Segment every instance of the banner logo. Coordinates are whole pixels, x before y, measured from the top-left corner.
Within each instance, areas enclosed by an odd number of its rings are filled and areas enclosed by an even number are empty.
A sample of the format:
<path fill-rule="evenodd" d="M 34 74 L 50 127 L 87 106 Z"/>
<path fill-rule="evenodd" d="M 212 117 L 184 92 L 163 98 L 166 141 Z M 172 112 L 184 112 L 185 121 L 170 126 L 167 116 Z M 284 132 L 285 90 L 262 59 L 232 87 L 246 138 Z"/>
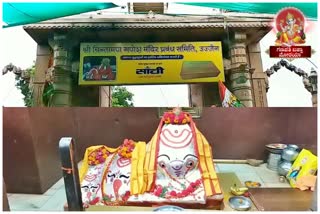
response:
<path fill-rule="evenodd" d="M 311 57 L 311 46 L 301 46 L 306 43 L 306 36 L 304 31 L 306 19 L 301 11 L 295 8 L 285 8 L 278 13 L 275 18 L 275 26 L 277 33 L 277 37 L 275 42 L 275 46 L 270 46 L 270 58 L 307 58 Z"/>
<path fill-rule="evenodd" d="M 80 50 L 79 84 L 82 85 L 120 85 L 173 84 L 210 83 L 225 80 L 221 41 L 207 41 L 205 42 L 176 42 L 144 43 L 81 43 Z"/>

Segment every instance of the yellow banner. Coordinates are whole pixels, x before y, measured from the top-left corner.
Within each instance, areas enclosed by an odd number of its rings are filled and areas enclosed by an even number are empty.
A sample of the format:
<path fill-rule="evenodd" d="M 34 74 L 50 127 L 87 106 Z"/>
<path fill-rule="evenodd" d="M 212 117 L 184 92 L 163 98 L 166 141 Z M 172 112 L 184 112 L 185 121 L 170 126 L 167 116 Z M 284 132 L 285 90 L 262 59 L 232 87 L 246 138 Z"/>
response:
<path fill-rule="evenodd" d="M 82 43 L 80 49 L 80 66 L 79 85 L 114 85 L 137 84 L 160 84 L 216 82 L 225 80 L 223 62 L 221 42 L 181 42 L 177 43 Z"/>

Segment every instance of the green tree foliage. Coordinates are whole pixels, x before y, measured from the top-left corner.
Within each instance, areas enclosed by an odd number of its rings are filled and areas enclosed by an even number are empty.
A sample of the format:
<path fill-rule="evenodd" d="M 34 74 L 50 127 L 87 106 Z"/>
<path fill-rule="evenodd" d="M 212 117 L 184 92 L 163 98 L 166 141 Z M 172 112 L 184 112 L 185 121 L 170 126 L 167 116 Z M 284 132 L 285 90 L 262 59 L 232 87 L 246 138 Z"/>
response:
<path fill-rule="evenodd" d="M 25 78 L 24 78 L 20 75 L 16 75 L 15 80 L 16 78 L 16 87 L 21 90 L 21 92 L 24 96 L 24 100 L 25 106 L 30 107 L 34 106 L 33 105 L 33 96 L 31 88 L 30 90 L 29 82 L 30 81 Z M 25 73 L 25 74 L 30 76 L 31 78 L 34 74 L 35 70 L 35 65 L 33 65 L 33 66 L 27 69 Z"/>
<path fill-rule="evenodd" d="M 49 107 L 50 105 L 50 100 L 53 95 L 54 91 L 53 84 L 51 83 L 46 83 L 44 89 L 42 97 L 43 102 L 44 106 Z"/>
<path fill-rule="evenodd" d="M 112 107 L 133 107 L 133 98 L 134 94 L 133 94 L 126 89 L 125 87 L 119 86 L 116 86 L 112 87 Z"/>
<path fill-rule="evenodd" d="M 134 94 L 133 94 L 126 89 L 126 87 L 120 86 L 116 86 L 112 87 L 112 107 L 133 107 L 133 98 Z M 16 87 L 21 90 L 21 92 L 24 96 L 24 102 L 27 107 L 32 107 L 33 105 L 33 96 L 32 91 L 29 84 L 29 80 L 28 80 L 20 75 L 16 75 Z M 49 106 L 49 102 L 50 98 L 53 93 L 53 88 L 52 84 L 46 84 L 44 91 L 43 97 L 43 101 L 45 106 Z M 27 69 L 27 75 L 30 75 L 31 79 L 34 74 L 35 70 L 35 65 L 33 65 L 33 66 Z"/>

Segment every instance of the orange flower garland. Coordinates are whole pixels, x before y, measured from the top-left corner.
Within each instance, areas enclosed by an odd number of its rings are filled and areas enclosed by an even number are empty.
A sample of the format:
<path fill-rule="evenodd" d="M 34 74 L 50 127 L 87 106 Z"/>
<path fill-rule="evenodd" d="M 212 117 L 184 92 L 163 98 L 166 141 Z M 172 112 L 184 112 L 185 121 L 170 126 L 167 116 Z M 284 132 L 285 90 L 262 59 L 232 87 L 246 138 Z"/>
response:
<path fill-rule="evenodd" d="M 183 112 L 182 112 L 180 108 L 175 108 L 170 112 L 166 112 L 163 117 L 164 119 L 164 123 L 167 124 L 185 124 L 190 123 L 190 119 L 191 120 L 189 115 Z"/>
<path fill-rule="evenodd" d="M 135 147 L 135 145 L 134 141 L 126 139 L 125 139 L 123 144 L 119 147 L 118 154 L 120 157 L 127 158 L 131 158 L 132 156 L 131 152 L 132 153 Z"/>
<path fill-rule="evenodd" d="M 105 162 L 106 158 L 108 157 L 109 153 L 106 148 L 102 147 L 99 148 L 91 152 L 88 157 L 88 164 L 91 165 L 97 165 Z"/>

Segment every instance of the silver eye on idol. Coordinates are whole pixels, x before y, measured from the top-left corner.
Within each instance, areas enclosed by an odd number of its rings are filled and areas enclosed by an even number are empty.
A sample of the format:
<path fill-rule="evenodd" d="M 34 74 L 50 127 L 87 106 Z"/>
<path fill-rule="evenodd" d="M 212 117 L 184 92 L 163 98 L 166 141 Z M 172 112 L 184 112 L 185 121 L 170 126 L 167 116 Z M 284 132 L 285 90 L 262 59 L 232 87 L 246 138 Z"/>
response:
<path fill-rule="evenodd" d="M 161 161 L 160 160 L 159 165 L 161 168 L 165 168 L 166 166 L 165 162 Z"/>
<path fill-rule="evenodd" d="M 192 168 L 194 165 L 194 161 L 191 160 L 187 162 L 186 165 L 188 168 Z"/>
<path fill-rule="evenodd" d="M 158 166 L 161 168 L 166 168 L 167 163 L 171 162 L 170 161 L 170 157 L 169 156 L 165 154 L 162 154 L 158 156 Z"/>
<path fill-rule="evenodd" d="M 192 169 L 196 167 L 198 163 L 198 159 L 195 155 L 189 154 L 184 157 L 186 167 L 190 169 Z"/>

